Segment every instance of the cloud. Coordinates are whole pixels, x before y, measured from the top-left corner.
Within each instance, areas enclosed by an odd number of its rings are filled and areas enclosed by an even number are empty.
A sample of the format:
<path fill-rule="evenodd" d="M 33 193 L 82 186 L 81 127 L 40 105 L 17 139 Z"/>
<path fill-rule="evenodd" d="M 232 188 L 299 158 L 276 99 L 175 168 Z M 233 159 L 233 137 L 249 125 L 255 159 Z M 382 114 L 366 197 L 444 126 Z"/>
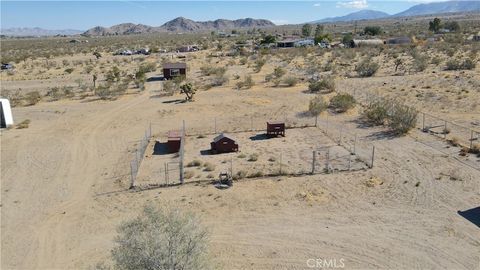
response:
<path fill-rule="evenodd" d="M 367 0 L 350 0 L 352 1 L 344 2 L 337 2 L 337 7 L 342 8 L 361 9 L 367 8 L 368 6 Z"/>
<path fill-rule="evenodd" d="M 319 7 L 322 5 L 320 3 L 316 3 L 312 5 L 315 7 Z"/>

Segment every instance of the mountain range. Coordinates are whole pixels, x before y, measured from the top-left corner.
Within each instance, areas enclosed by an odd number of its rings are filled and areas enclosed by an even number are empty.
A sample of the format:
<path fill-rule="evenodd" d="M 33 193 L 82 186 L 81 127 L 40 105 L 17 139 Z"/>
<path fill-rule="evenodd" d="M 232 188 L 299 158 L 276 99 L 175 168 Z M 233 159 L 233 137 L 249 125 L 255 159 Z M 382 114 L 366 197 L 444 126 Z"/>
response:
<path fill-rule="evenodd" d="M 434 14 L 448 13 L 463 12 L 471 12 L 480 11 L 480 1 L 449 1 L 445 2 L 436 2 L 416 5 L 402 12 L 396 14 L 390 15 L 384 12 L 372 10 L 362 10 L 348 14 L 344 16 L 327 18 L 312 22 L 313 23 L 340 22 L 344 21 L 367 20 L 372 20 L 386 18 L 403 17 L 412 16 L 416 16 Z"/>
<path fill-rule="evenodd" d="M 150 26 L 142 24 L 124 23 L 108 27 L 97 26 L 86 31 L 68 29 L 64 30 L 48 30 L 40 28 L 13 28 L 1 29 L 1 34 L 8 36 L 40 36 L 71 35 L 82 34 L 92 36 L 117 35 L 166 32 L 179 32 L 216 31 L 244 28 L 262 28 L 276 26 L 269 20 L 248 18 L 235 20 L 219 19 L 212 21 L 195 21 L 182 17 L 178 17 L 160 26 Z M 361 10 L 344 16 L 327 18 L 311 22 L 312 23 L 320 23 L 377 19 L 424 15 L 445 13 L 464 12 L 475 12 L 480 11 L 480 1 L 469 1 L 455 0 L 457 1 L 438 2 L 415 5 L 404 11 L 396 14 L 390 15 L 384 12 L 372 10 Z"/>
<path fill-rule="evenodd" d="M 0 32 L 1 32 L 2 35 L 11 36 L 44 36 L 67 35 L 75 35 L 80 34 L 84 31 L 71 29 L 55 30 L 49 30 L 37 27 L 31 28 L 24 27 L 20 28 L 21 27 L 17 27 L 15 28 L 2 28 Z"/>
<path fill-rule="evenodd" d="M 83 35 L 94 36 L 117 35 L 130 34 L 164 32 L 192 32 L 203 31 L 222 30 L 244 28 L 261 28 L 275 26 L 275 24 L 270 21 L 262 19 L 255 19 L 249 18 L 234 20 L 218 19 L 214 21 L 194 21 L 183 17 L 179 17 L 167 22 L 161 26 L 156 27 L 140 24 L 127 23 L 115 25 L 111 27 L 104 27 L 98 26 L 90 29 L 84 32 Z"/>

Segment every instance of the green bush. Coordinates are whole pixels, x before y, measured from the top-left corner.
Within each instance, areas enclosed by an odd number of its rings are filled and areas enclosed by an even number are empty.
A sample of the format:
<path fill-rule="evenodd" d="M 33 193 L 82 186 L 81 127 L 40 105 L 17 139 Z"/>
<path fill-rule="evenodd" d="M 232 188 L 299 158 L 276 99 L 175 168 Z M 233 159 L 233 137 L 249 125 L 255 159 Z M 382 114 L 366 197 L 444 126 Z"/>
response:
<path fill-rule="evenodd" d="M 329 107 L 340 113 L 345 112 L 350 109 L 354 107 L 356 102 L 355 98 L 352 95 L 348 94 L 339 94 L 335 96 L 330 100 L 330 102 Z"/>
<path fill-rule="evenodd" d="M 316 81 L 310 82 L 309 87 L 309 91 L 312 92 L 319 92 L 330 93 L 334 91 L 335 91 L 335 81 L 333 77 L 328 76 L 323 79 Z"/>
<path fill-rule="evenodd" d="M 406 134 L 408 131 L 416 126 L 417 118 L 417 114 L 418 114 L 417 110 L 412 107 L 407 106 L 403 104 L 396 103 L 393 106 L 390 113 L 389 112 L 388 123 L 389 127 L 396 133 L 400 135 Z"/>
<path fill-rule="evenodd" d="M 309 103 L 309 107 L 308 111 L 313 115 L 318 115 L 327 109 L 328 107 L 327 103 L 324 100 L 322 96 L 317 96 L 313 98 L 312 98 Z"/>
<path fill-rule="evenodd" d="M 292 87 L 296 85 L 298 83 L 298 79 L 294 77 L 290 76 L 286 78 L 282 81 L 289 87 Z"/>
<path fill-rule="evenodd" d="M 469 59 L 464 60 L 463 62 L 457 59 L 453 59 L 446 62 L 446 70 L 471 70 L 475 68 L 476 67 L 476 63 L 473 60 Z"/>
<path fill-rule="evenodd" d="M 25 96 L 26 105 L 29 106 L 35 105 L 36 104 L 41 100 L 41 96 L 39 92 L 37 91 L 34 91 L 27 93 Z"/>
<path fill-rule="evenodd" d="M 379 65 L 371 60 L 372 59 L 367 59 L 363 61 L 362 61 L 355 69 L 360 77 L 370 77 L 374 75 L 377 71 L 379 69 Z"/>
<path fill-rule="evenodd" d="M 368 104 L 362 113 L 364 118 L 370 123 L 376 125 L 383 125 L 385 122 L 388 116 L 388 111 L 391 106 L 387 100 L 376 100 Z"/>

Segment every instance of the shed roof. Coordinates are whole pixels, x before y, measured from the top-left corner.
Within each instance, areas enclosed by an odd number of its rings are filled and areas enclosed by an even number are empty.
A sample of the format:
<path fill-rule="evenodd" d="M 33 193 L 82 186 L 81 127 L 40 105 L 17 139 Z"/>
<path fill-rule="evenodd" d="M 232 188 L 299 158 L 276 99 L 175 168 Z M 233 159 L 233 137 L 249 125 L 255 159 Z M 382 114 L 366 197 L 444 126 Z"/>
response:
<path fill-rule="evenodd" d="M 186 67 L 186 63 L 182 63 L 181 62 L 177 63 L 167 63 L 163 64 L 163 68 L 170 69 L 174 69 L 176 68 L 181 69 L 185 69 Z"/>
<path fill-rule="evenodd" d="M 283 121 L 267 121 L 267 124 L 273 125 L 284 124 L 286 123 Z"/>
<path fill-rule="evenodd" d="M 236 141 L 233 137 L 225 133 L 221 133 L 221 134 L 217 136 L 213 139 L 213 143 L 214 141 L 215 143 L 219 141 L 224 138 L 227 138 L 231 140 Z"/>

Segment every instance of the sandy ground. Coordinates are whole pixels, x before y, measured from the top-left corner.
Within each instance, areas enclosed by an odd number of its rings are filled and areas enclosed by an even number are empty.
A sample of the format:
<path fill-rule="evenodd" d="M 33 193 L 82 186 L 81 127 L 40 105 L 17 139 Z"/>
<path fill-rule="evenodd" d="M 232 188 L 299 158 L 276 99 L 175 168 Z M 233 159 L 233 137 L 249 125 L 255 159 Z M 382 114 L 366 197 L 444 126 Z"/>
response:
<path fill-rule="evenodd" d="M 229 116 L 239 118 L 247 115 L 280 116 L 285 112 L 300 113 L 305 110 L 311 95 L 303 93 L 305 85 L 288 88 L 267 88 L 257 85 L 251 90 L 237 91 L 224 87 L 198 93 L 194 103 L 169 102 L 183 97 L 157 97 L 156 86 L 147 83 L 147 90 L 139 94 L 126 95 L 114 101 L 73 100 L 41 103 L 35 106 L 14 108 L 15 122 L 31 119 L 30 128 L 1 131 L 1 269 L 80 269 L 108 259 L 118 224 L 136 215 L 146 202 L 175 207 L 196 212 L 210 231 L 212 257 L 215 263 L 226 269 L 306 269 L 308 259 L 343 259 L 347 269 L 480 269 L 480 231 L 478 226 L 457 213 L 480 206 L 480 175 L 477 158 L 470 156 L 472 167 L 454 158 L 459 154 L 447 154 L 426 144 L 425 139 L 447 149 L 445 143 L 417 131 L 408 136 L 397 138 L 376 136 L 378 129 L 358 127 L 341 116 L 328 117 L 331 122 L 342 122 L 362 139 L 371 141 L 376 147 L 375 168 L 366 171 L 297 177 L 278 177 L 239 181 L 230 190 L 217 190 L 211 185 L 195 184 L 137 192 L 129 191 L 129 162 L 132 156 L 131 150 L 152 122 L 154 134 L 163 134 L 166 130 L 179 128 L 179 119 L 186 120 L 190 127 L 211 126 L 211 118 Z"/>

